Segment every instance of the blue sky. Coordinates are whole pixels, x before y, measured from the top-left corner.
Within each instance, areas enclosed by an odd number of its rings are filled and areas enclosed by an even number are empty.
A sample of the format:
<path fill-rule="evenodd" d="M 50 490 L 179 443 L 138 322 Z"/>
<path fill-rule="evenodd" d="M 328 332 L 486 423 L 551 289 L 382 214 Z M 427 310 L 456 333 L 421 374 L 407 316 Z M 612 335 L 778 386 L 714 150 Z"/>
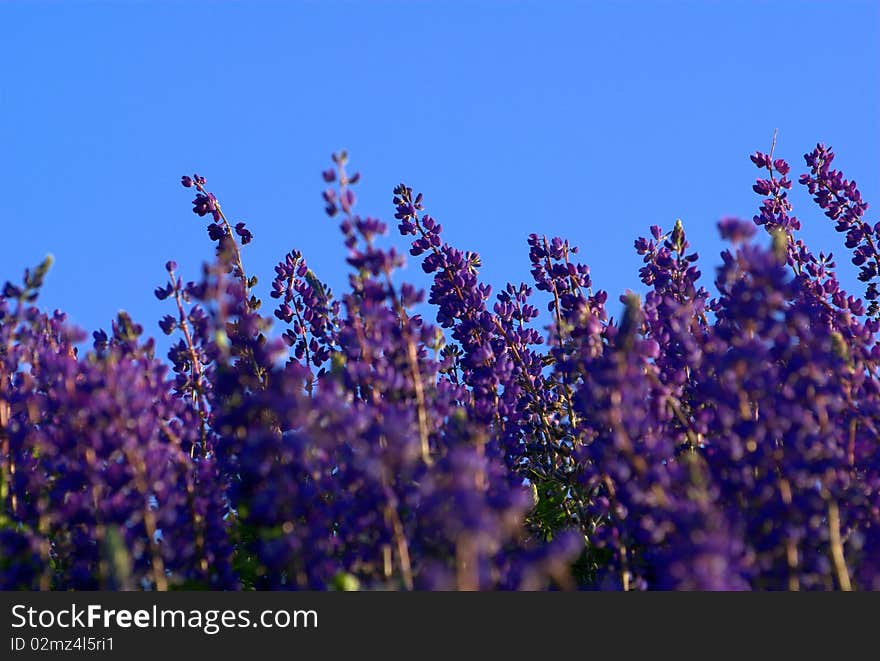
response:
<path fill-rule="evenodd" d="M 338 290 L 346 279 L 345 254 L 335 223 L 322 214 L 320 173 L 334 150 L 346 147 L 361 175 L 359 211 L 392 220 L 391 188 L 401 180 L 424 192 L 427 205 L 454 244 L 482 253 L 485 279 L 496 287 L 529 278 L 526 238 L 530 231 L 565 236 L 581 246 L 596 286 L 616 294 L 639 286 L 633 240 L 653 223 L 669 228 L 680 217 L 702 258 L 703 278 L 710 284 L 721 247 L 714 225 L 725 214 L 751 218 L 760 200 L 749 188 L 756 173 L 747 154 L 768 149 L 774 129 L 779 128 L 777 154 L 791 161 L 795 177 L 804 171 L 802 155 L 821 140 L 837 149 L 839 165 L 858 182 L 868 201 L 880 206 L 878 75 L 880 6 L 877 2 L 540 2 L 0 2 L 0 281 L 15 278 L 50 251 L 57 258 L 42 299 L 47 308 L 61 307 L 83 328 L 107 327 L 118 309 L 127 309 L 153 334 L 168 306 L 153 299 L 152 289 L 163 282 L 165 261 L 174 258 L 191 279 L 212 250 L 201 220 L 190 212 L 191 193 L 178 186 L 181 174 L 203 173 L 233 219 L 246 221 L 256 236 L 244 259 L 266 294 L 274 263 L 291 248 L 301 248 L 319 275 Z M 842 240 L 800 189 L 793 198 L 809 244 L 845 255 Z M 841 258 L 844 283 L 861 292 L 847 259 Z M 410 267 L 407 274 L 427 285 L 419 269 Z"/>

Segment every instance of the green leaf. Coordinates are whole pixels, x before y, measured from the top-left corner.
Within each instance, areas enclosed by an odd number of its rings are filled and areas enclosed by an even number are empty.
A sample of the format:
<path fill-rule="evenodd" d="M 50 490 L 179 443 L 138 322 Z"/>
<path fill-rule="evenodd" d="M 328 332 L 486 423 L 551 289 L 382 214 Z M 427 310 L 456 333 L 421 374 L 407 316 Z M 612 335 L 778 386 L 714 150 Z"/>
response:
<path fill-rule="evenodd" d="M 312 288 L 322 299 L 326 300 L 328 299 L 328 295 L 323 283 L 320 281 L 311 269 L 307 269 L 306 273 L 304 277 L 306 281 Z"/>

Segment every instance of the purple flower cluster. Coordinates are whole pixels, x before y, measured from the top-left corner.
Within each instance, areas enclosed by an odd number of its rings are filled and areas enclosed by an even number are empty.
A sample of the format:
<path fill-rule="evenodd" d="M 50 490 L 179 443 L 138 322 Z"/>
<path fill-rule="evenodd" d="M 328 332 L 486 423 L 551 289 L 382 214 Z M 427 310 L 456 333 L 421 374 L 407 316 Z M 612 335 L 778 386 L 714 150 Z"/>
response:
<path fill-rule="evenodd" d="M 846 233 L 846 247 L 854 250 L 852 263 L 859 267 L 859 280 L 868 283 L 865 297 L 869 302 L 868 313 L 875 317 L 880 309 L 879 297 L 876 280 L 880 274 L 880 257 L 876 246 L 880 239 L 880 223 L 871 226 L 863 217 L 869 206 L 862 198 L 855 181 L 846 180 L 840 170 L 830 169 L 835 154 L 820 142 L 813 151 L 804 157 L 811 171 L 801 176 L 799 182 L 806 185 L 814 200 L 830 219 L 835 220 L 837 231 Z"/>
<path fill-rule="evenodd" d="M 289 325 L 283 336 L 286 343 L 293 348 L 293 360 L 300 361 L 310 370 L 318 368 L 318 377 L 327 372 L 325 367 L 336 347 L 337 318 L 340 312 L 340 303 L 333 300 L 332 293 L 314 274 L 308 266 L 300 251 L 294 249 L 275 267 L 276 277 L 273 282 L 271 296 L 282 300 L 274 312 L 276 318 Z M 312 389 L 311 376 L 307 388 Z"/>
<path fill-rule="evenodd" d="M 709 294 L 680 220 L 635 241 L 645 293 L 624 293 L 616 319 L 605 291 L 594 291 L 589 270 L 568 240 L 533 234 L 526 239 L 532 283 L 507 283 L 496 295 L 480 278 L 481 257 L 447 243 L 440 223 L 425 211 L 423 196 L 402 183 L 392 191 L 397 228 L 429 278 L 427 292 L 399 277 L 406 256 L 386 243 L 387 224 L 359 213 L 346 153 L 333 154 L 333 167 L 323 172 L 325 213 L 337 220 L 347 252 L 348 288 L 336 298 L 294 248 L 278 262 L 269 294 L 278 304 L 265 316 L 241 255 L 254 236 L 244 223 L 231 221 L 201 175 L 181 177 L 183 187 L 197 189 L 192 211 L 205 219 L 217 254 L 195 281 L 183 282 L 173 261 L 155 296 L 171 305 L 158 327 L 174 339 L 165 361 L 155 357 L 155 344 L 125 312 L 94 336 L 91 350 L 60 310 L 48 315 L 35 305 L 51 261 L 26 272 L 22 284 L 6 283 L 0 295 L 0 589 L 56 589 L 543 589 L 880 589 L 880 351 L 878 226 L 869 226 L 859 188 L 830 167 L 834 152 L 820 144 L 804 158 L 810 171 L 800 178 L 826 216 L 836 222 L 867 289 L 863 299 L 842 289 L 831 252 L 814 254 L 798 235 L 802 222 L 792 215 L 788 162 L 758 151 L 750 159 L 765 174 L 752 187 L 764 199 L 752 222 L 726 217 L 717 225 L 726 248 Z M 766 246 L 755 237 L 760 226 L 772 237 Z"/>

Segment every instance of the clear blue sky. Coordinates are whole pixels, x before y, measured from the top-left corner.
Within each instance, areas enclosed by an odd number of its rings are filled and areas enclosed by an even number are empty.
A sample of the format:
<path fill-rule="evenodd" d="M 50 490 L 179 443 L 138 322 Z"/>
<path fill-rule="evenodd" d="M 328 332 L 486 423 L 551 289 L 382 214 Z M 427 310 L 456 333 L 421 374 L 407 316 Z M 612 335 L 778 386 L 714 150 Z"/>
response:
<path fill-rule="evenodd" d="M 235 220 L 246 220 L 256 236 L 245 262 L 267 287 L 276 261 L 293 246 L 303 250 L 317 273 L 337 289 L 345 280 L 344 250 L 335 223 L 322 214 L 320 174 L 333 150 L 347 148 L 362 175 L 360 211 L 392 220 L 391 188 L 402 179 L 425 194 L 427 204 L 453 242 L 483 254 L 485 279 L 494 285 L 529 279 L 526 238 L 531 231 L 565 236 L 580 245 L 598 286 L 616 294 L 639 286 L 633 240 L 653 223 L 668 227 L 680 216 L 702 257 L 704 279 L 711 284 L 720 248 L 714 225 L 722 215 L 751 217 L 760 200 L 749 189 L 756 172 L 746 156 L 756 149 L 768 150 L 774 128 L 780 129 L 776 153 L 790 160 L 795 177 L 804 170 L 802 155 L 820 140 L 835 147 L 840 165 L 859 182 L 876 222 L 880 199 L 878 78 L 880 2 L 529 2 L 100 2 L 0 2 L 0 281 L 16 278 L 50 251 L 57 258 L 42 300 L 47 307 L 62 307 L 84 328 L 106 327 L 119 308 L 129 310 L 152 334 L 167 305 L 152 298 L 170 257 L 180 262 L 185 277 L 195 277 L 212 250 L 201 220 L 189 211 L 191 194 L 178 184 L 181 174 L 202 173 Z M 799 189 L 793 197 L 809 243 L 845 253 L 839 236 Z M 846 258 L 841 260 L 847 285 L 861 292 Z M 415 281 L 425 283 L 421 270 L 409 268 Z"/>

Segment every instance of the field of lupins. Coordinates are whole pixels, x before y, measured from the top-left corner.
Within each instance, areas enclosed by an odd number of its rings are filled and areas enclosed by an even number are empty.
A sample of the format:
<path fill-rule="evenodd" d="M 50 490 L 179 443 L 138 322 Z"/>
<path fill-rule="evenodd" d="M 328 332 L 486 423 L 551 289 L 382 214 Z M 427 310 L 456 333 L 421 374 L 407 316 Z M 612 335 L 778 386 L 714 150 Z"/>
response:
<path fill-rule="evenodd" d="M 90 336 L 37 306 L 49 260 L 3 287 L 0 302 L 0 589 L 222 589 L 503 590 L 511 589 L 880 590 L 880 294 L 880 224 L 870 225 L 857 185 L 833 167 L 834 153 L 821 144 L 805 156 L 804 184 L 820 209 L 809 222 L 834 222 L 845 244 L 834 250 L 857 268 L 865 291 L 845 292 L 837 280 L 835 258 L 804 245 L 788 198 L 790 165 L 772 154 L 754 153 L 760 206 L 753 220 L 722 219 L 717 227 L 728 246 L 712 269 L 715 297 L 708 292 L 682 225 L 656 227 L 635 241 L 647 294 L 612 297 L 592 286 L 589 269 L 566 240 L 534 234 L 527 240 L 532 282 L 510 283 L 496 293 L 480 280 L 480 256 L 449 245 L 422 195 L 402 183 L 393 190 L 394 242 L 384 221 L 359 214 L 344 152 L 323 175 L 325 213 L 336 221 L 348 251 L 346 292 L 331 292 L 295 247 L 275 267 L 270 300 L 259 301 L 247 257 L 250 229 L 227 215 L 201 175 L 181 178 L 217 252 L 196 282 L 183 282 L 173 261 L 155 295 L 169 306 L 158 327 L 175 341 L 165 359 L 139 323 L 124 314 Z M 426 273 L 424 283 L 408 283 L 397 273 L 408 258 Z"/>

